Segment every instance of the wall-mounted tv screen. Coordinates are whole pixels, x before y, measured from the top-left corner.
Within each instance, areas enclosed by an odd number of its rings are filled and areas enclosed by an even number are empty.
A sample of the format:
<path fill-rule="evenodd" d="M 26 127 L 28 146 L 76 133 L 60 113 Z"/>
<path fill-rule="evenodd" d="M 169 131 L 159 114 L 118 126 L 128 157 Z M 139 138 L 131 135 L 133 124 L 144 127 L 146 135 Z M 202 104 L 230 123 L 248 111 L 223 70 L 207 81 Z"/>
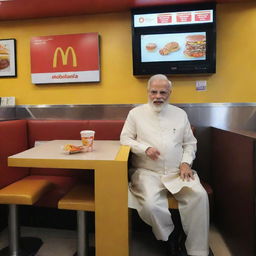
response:
<path fill-rule="evenodd" d="M 137 9 L 132 10 L 132 32 L 133 54 L 133 75 L 149 75 L 158 73 L 171 74 L 197 74 L 204 73 L 208 74 L 216 72 L 216 4 L 202 4 L 200 5 L 188 5 L 170 6 L 149 8 Z"/>

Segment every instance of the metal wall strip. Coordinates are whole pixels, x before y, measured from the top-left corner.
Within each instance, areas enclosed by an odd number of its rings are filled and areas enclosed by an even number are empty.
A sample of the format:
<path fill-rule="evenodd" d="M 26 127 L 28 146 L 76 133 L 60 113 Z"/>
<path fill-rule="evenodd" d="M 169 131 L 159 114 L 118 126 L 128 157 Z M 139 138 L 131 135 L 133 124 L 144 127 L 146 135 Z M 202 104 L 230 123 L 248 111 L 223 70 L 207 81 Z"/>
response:
<path fill-rule="evenodd" d="M 226 129 L 228 128 L 237 129 L 256 130 L 256 103 L 190 103 L 188 104 L 174 104 L 186 111 L 192 124 L 198 127 L 206 127 L 213 126 Z M 16 106 L 16 118 L 19 119 L 91 119 L 125 119 L 130 109 L 140 104 L 83 104 L 79 105 L 20 105 Z"/>

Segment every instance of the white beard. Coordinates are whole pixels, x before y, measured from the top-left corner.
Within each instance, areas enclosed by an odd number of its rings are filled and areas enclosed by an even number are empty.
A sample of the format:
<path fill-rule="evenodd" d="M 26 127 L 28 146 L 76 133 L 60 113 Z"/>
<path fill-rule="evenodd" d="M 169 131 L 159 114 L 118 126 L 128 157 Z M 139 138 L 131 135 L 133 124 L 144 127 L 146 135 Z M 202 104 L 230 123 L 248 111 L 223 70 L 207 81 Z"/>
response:
<path fill-rule="evenodd" d="M 163 109 L 168 103 L 169 102 L 165 101 L 160 105 L 157 105 L 153 103 L 153 102 L 149 100 L 148 102 L 153 111 L 158 112 L 156 113 L 160 113 Z"/>

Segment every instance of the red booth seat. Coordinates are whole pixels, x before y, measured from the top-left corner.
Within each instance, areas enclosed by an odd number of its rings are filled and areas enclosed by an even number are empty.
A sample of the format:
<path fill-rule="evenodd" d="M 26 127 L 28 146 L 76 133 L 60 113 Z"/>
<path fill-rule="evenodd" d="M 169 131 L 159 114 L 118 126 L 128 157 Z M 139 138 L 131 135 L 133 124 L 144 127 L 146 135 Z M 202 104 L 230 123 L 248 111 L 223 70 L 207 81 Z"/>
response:
<path fill-rule="evenodd" d="M 55 169 L 43 168 L 23 168 L 7 167 L 7 160 L 8 156 L 18 153 L 34 146 L 36 141 L 47 141 L 57 139 L 67 139 L 80 140 L 80 131 L 85 130 L 96 130 L 95 139 L 100 140 L 119 140 L 120 135 L 124 122 L 123 120 L 16 120 L 14 121 L 6 121 L 0 122 L 0 189 L 24 177 L 29 176 L 29 179 L 35 179 L 42 178 L 47 180 L 53 184 L 52 189 L 42 197 L 36 204 L 37 206 L 52 207 L 57 208 L 57 204 L 60 198 L 62 197 L 78 182 L 84 181 L 85 183 L 89 183 L 93 182 L 93 172 L 84 170 Z"/>
<path fill-rule="evenodd" d="M 8 167 L 7 160 L 8 156 L 18 153 L 27 149 L 28 147 L 27 124 L 26 120 L 19 120 L 17 121 L 4 121 L 0 122 L 0 189 L 12 183 L 21 179 L 29 174 L 29 168 L 22 168 Z"/>

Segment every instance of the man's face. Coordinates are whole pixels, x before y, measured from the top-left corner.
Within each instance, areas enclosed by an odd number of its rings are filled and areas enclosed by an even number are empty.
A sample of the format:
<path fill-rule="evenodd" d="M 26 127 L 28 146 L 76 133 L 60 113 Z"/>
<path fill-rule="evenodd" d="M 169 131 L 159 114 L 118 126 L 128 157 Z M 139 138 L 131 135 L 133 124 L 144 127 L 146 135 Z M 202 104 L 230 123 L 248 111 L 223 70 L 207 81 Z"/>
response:
<path fill-rule="evenodd" d="M 151 85 L 148 91 L 148 99 L 150 104 L 153 108 L 156 111 L 160 112 L 165 105 L 168 104 L 171 92 L 169 88 L 168 83 L 166 80 L 154 80 L 151 84 Z"/>

